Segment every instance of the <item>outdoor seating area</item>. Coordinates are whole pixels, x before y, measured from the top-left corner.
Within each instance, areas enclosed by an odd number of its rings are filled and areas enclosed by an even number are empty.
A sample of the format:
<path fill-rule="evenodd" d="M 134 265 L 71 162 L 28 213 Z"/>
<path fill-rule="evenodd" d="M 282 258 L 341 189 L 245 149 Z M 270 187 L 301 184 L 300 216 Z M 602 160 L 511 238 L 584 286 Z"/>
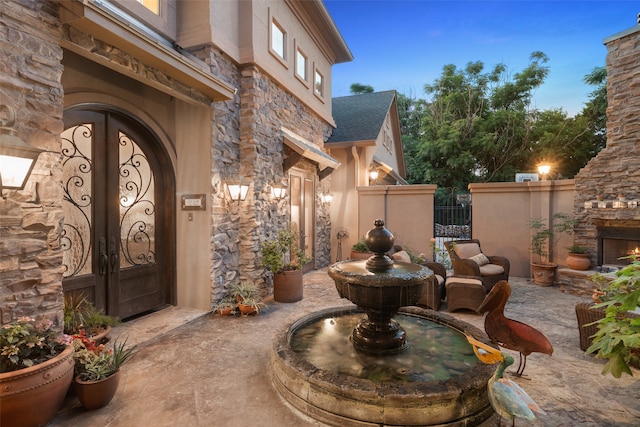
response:
<path fill-rule="evenodd" d="M 478 239 L 471 239 L 467 240 L 457 240 L 445 241 L 444 243 L 452 263 L 454 275 L 459 276 L 467 276 L 480 278 L 487 291 L 490 291 L 494 284 L 501 280 L 509 280 L 510 263 L 506 257 L 497 255 L 487 255 L 483 253 Z"/>
<path fill-rule="evenodd" d="M 185 318 L 176 313 L 180 308 L 170 308 L 167 316 L 164 310 L 114 328 L 113 337 L 132 335 L 146 338 L 139 342 L 140 351 L 123 372 L 121 384 L 113 400 L 107 407 L 94 411 L 84 411 L 73 398 L 69 398 L 50 426 L 138 425 L 171 426 L 175 425 L 292 426 L 321 427 L 325 425 L 296 411 L 280 397 L 271 385 L 269 356 L 274 334 L 292 320 L 327 307 L 351 306 L 350 302 L 338 297 L 333 281 L 328 277 L 326 268 L 308 273 L 304 276 L 304 299 L 292 304 L 269 302 L 268 308 L 258 316 L 224 317 L 204 313 L 185 324 Z M 548 413 L 529 425 L 544 426 L 635 426 L 640 416 L 637 399 L 640 394 L 639 370 L 634 370 L 634 378 L 626 375 L 619 379 L 599 374 L 605 362 L 584 353 L 581 349 L 574 308 L 577 303 L 587 301 L 588 297 L 562 293 L 557 286 L 545 288 L 538 287 L 529 279 L 514 277 L 509 279 L 513 289 L 506 313 L 536 327 L 546 335 L 554 346 L 553 356 L 536 353 L 529 356 L 524 379 L 511 377 Z M 465 311 L 451 313 L 452 317 L 482 328 L 484 317 Z M 176 329 L 166 330 L 172 320 L 176 320 Z M 493 418 L 487 425 L 497 425 Z M 504 350 L 516 357 L 517 353 Z"/>

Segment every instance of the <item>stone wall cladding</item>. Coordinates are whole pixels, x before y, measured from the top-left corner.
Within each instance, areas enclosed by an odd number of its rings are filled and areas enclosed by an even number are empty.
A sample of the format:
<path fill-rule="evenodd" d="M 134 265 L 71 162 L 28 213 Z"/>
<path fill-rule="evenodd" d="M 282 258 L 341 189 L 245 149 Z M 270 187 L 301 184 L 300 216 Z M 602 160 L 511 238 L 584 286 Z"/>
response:
<path fill-rule="evenodd" d="M 62 51 L 59 45 L 61 25 L 57 13 L 57 1 L 3 1 L 0 11 L 0 58 L 0 103 L 14 108 L 16 113 L 16 134 L 31 145 L 50 152 L 40 154 L 28 184 L 23 191 L 3 191 L 6 198 L 0 201 L 0 322 L 4 323 L 17 320 L 21 316 L 51 319 L 60 332 L 63 326 L 62 257 L 60 237 L 62 219 L 61 164 L 61 157 L 54 153 L 59 152 L 61 145 L 60 134 L 63 129 Z"/>
<path fill-rule="evenodd" d="M 283 168 L 284 151 L 281 127 L 286 127 L 322 147 L 332 130 L 331 126 L 314 114 L 296 98 L 274 82 L 257 67 L 252 65 L 241 69 L 232 60 L 212 46 L 202 46 L 190 52 L 210 66 L 212 74 L 238 90 L 233 100 L 213 103 L 215 125 L 212 146 L 212 245 L 213 267 L 211 274 L 212 284 L 212 301 L 218 301 L 225 295 L 227 286 L 234 281 L 244 280 L 262 283 L 263 295 L 271 293 L 271 283 L 261 266 L 260 253 L 261 242 L 276 235 L 279 229 L 289 225 L 288 203 L 271 199 L 271 186 L 277 183 L 288 184 Z M 330 178 L 325 178 L 316 188 L 316 266 L 326 266 L 330 260 L 330 210 L 320 202 L 320 195 L 328 191 Z M 243 179 L 251 185 L 247 200 L 238 204 L 225 202 L 223 182 Z M 303 160 L 297 166 L 317 174 L 317 166 Z"/>
<path fill-rule="evenodd" d="M 640 198 L 640 113 L 640 71 L 637 65 L 640 61 L 640 32 L 636 31 L 617 39 L 610 41 L 607 45 L 608 52 L 606 61 L 607 73 L 607 146 L 575 176 L 575 209 L 579 222 L 575 237 L 576 244 L 589 247 L 594 259 L 596 252 L 597 224 L 626 226 L 633 225 L 640 226 L 640 209 L 584 209 L 584 202 L 596 199 L 597 193 L 604 194 L 605 199 L 612 200 L 620 193 L 634 199 Z"/>
<path fill-rule="evenodd" d="M 261 242 L 274 237 L 280 229 L 289 226 L 289 219 L 288 205 L 271 200 L 269 192 L 272 184 L 286 181 L 286 175 L 283 171 L 283 162 L 285 157 L 281 127 L 286 127 L 322 148 L 332 129 L 328 123 L 316 115 L 299 100 L 273 81 L 256 66 L 247 66 L 241 70 L 242 78 L 240 86 L 241 112 L 241 123 L 240 127 L 241 141 L 240 167 L 241 175 L 253 180 L 252 199 L 242 211 L 240 233 L 242 259 L 243 263 L 240 267 L 241 279 L 256 280 L 263 276 L 264 271 L 261 265 L 259 252 Z M 318 202 L 322 189 L 328 188 L 326 183 L 320 182 L 316 188 L 316 230 L 326 230 L 316 235 L 316 266 L 326 265 L 330 250 L 328 243 L 329 212 Z M 298 166 L 304 168 L 305 161 L 301 161 Z M 317 167 L 313 165 L 314 173 L 317 173 Z"/>

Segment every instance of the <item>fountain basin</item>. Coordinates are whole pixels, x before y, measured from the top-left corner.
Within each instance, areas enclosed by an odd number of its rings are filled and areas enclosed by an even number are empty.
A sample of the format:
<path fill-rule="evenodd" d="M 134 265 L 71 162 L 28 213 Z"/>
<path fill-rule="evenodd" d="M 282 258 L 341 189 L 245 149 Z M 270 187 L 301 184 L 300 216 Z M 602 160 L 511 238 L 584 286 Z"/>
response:
<path fill-rule="evenodd" d="M 467 426 L 480 425 L 494 415 L 485 388 L 496 367 L 477 362 L 461 375 L 442 380 L 403 382 L 390 381 L 380 382 L 337 373 L 319 368 L 291 348 L 291 337 L 299 330 L 314 322 L 329 317 L 360 312 L 356 309 L 339 307 L 315 312 L 296 321 L 275 336 L 271 364 L 272 381 L 277 391 L 293 406 L 305 414 L 329 425 L 345 427 L 384 426 Z M 446 315 L 416 307 L 404 307 L 398 313 L 408 314 L 432 321 L 466 333 L 481 341 L 488 342 L 486 335 L 479 329 Z"/>

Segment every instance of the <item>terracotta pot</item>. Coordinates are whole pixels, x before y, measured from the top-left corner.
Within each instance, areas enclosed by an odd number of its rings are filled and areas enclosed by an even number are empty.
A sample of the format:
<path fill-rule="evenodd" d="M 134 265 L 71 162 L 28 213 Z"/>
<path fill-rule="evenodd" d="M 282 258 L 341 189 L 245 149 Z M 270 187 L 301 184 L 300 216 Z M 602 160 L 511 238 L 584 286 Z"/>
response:
<path fill-rule="evenodd" d="M 109 404 L 116 392 L 119 384 L 119 378 L 120 372 L 116 371 L 114 374 L 104 379 L 97 381 L 82 381 L 77 376 L 74 380 L 74 386 L 77 397 L 84 408 L 90 410 L 101 408 Z"/>
<path fill-rule="evenodd" d="M 242 303 L 238 303 L 238 308 L 242 315 L 245 315 L 258 314 L 258 310 L 256 310 L 253 306 L 244 304 Z"/>
<path fill-rule="evenodd" d="M 558 265 L 554 263 L 535 263 L 531 263 L 532 272 L 535 284 L 545 287 L 553 285 L 556 271 Z"/>
<path fill-rule="evenodd" d="M 43 363 L 16 371 L 0 373 L 0 421 L 3 426 L 21 427 L 42 426 L 48 423 L 54 416 L 63 403 L 65 396 L 73 378 L 74 363 L 73 356 L 73 346 L 68 346 L 61 354 Z"/>
<path fill-rule="evenodd" d="M 274 300 L 278 302 L 289 303 L 300 301 L 303 297 L 303 275 L 302 270 L 293 270 L 289 271 L 285 271 L 274 275 Z"/>
<path fill-rule="evenodd" d="M 353 260 L 365 260 L 373 256 L 373 252 L 363 252 L 351 251 L 350 254 L 350 259 Z"/>
<path fill-rule="evenodd" d="M 104 328 L 100 333 L 90 336 L 96 344 L 100 344 L 105 343 L 109 341 L 109 335 L 111 331 L 111 326 L 108 325 L 104 327 Z"/>
<path fill-rule="evenodd" d="M 567 267 L 574 270 L 585 270 L 589 269 L 591 262 L 588 253 L 581 254 L 575 253 L 568 253 L 566 260 Z"/>

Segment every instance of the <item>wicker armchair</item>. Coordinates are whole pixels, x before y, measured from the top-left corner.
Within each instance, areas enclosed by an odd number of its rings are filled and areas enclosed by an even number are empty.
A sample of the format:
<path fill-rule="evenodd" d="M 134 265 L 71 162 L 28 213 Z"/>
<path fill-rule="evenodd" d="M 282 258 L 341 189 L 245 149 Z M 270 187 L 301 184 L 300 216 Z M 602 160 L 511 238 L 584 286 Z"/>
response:
<path fill-rule="evenodd" d="M 509 259 L 501 256 L 488 256 L 482 253 L 479 240 L 475 239 L 467 240 L 448 241 L 444 243 L 452 263 L 455 276 L 472 276 L 480 279 L 488 292 L 499 280 L 508 280 L 510 267 Z"/>
<path fill-rule="evenodd" d="M 439 310 L 442 301 L 445 295 L 445 290 L 446 270 L 443 265 L 435 262 L 424 262 L 421 264 L 431 269 L 434 273 L 431 280 L 427 285 L 422 296 L 416 305 L 420 306 L 425 306 L 434 310 Z"/>

